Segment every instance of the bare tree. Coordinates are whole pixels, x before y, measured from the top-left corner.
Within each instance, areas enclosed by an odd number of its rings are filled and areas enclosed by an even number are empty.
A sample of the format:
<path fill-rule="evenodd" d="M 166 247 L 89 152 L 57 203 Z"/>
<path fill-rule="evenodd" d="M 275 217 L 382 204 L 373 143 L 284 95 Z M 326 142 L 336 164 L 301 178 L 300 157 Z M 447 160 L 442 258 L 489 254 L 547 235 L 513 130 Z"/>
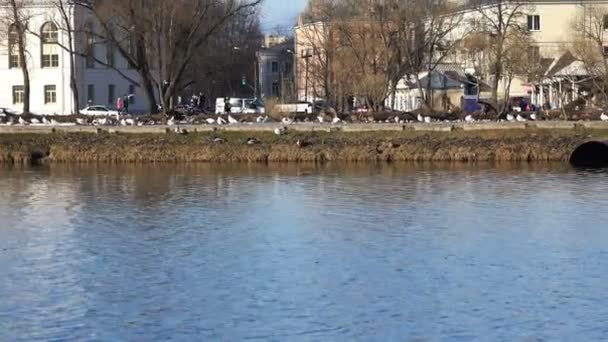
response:
<path fill-rule="evenodd" d="M 91 11 L 102 26 L 105 38 L 113 43 L 121 54 L 140 76 L 140 84 L 146 95 L 151 113 L 157 111 L 156 93 L 158 92 L 163 109 L 168 110 L 171 106 L 171 100 L 183 84 L 186 72 L 197 52 L 229 19 L 244 11 L 257 6 L 263 0 L 122 0 L 101 0 L 94 3 L 89 1 L 81 3 Z"/>
<path fill-rule="evenodd" d="M 477 14 L 471 21 L 471 26 L 479 33 L 486 35 L 488 39 L 487 51 L 490 59 L 491 89 L 491 99 L 496 105 L 498 102 L 498 92 L 500 81 L 505 74 L 505 63 L 509 58 L 509 45 L 518 40 L 522 36 L 528 34 L 528 29 L 526 25 L 527 16 L 533 9 L 528 0 L 497 0 L 489 2 L 484 0 L 472 0 L 471 4 Z"/>
<path fill-rule="evenodd" d="M 574 56 L 578 60 L 582 62 L 589 76 L 594 89 L 594 94 L 599 97 L 598 99 L 601 105 L 608 105 L 608 61 L 606 57 L 606 52 L 604 48 L 607 37 L 606 30 L 608 27 L 608 9 L 601 6 L 583 4 L 583 7 L 570 24 L 572 31 L 567 48 Z"/>

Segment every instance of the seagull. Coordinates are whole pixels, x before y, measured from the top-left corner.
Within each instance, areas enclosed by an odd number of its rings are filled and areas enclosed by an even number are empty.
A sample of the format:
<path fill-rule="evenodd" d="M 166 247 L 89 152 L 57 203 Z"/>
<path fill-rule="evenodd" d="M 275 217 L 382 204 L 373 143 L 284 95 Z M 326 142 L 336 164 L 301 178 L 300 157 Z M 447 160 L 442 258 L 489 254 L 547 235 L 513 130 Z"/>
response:
<path fill-rule="evenodd" d="M 217 137 L 213 140 L 215 144 L 216 143 L 222 143 L 226 142 L 226 140 L 222 138 L 218 137 Z"/>
<path fill-rule="evenodd" d="M 418 114 L 417 116 L 417 120 L 420 122 L 424 122 L 425 120 L 421 114 Z"/>
<path fill-rule="evenodd" d="M 86 121 L 85 123 L 85 119 L 81 118 L 76 118 L 76 123 L 79 125 L 85 125 Z"/>
<path fill-rule="evenodd" d="M 206 120 L 207 124 L 214 124 L 216 123 L 215 119 L 211 118 L 207 118 Z"/>
<path fill-rule="evenodd" d="M 101 125 L 107 125 L 109 122 L 107 118 L 101 118 L 103 119 L 99 119 L 98 122 Z"/>
<path fill-rule="evenodd" d="M 135 120 L 131 118 L 127 119 L 125 121 L 126 124 L 131 126 L 135 125 Z"/>
<path fill-rule="evenodd" d="M 14 124 L 14 120 L 11 116 L 11 119 L 10 117 L 6 123 L 7 126 L 12 126 Z"/>
<path fill-rule="evenodd" d="M 529 118 L 531 119 L 529 120 L 535 121 L 537 120 L 537 116 L 536 113 L 532 113 L 533 114 L 530 114 Z"/>
<path fill-rule="evenodd" d="M 50 124 L 49 120 L 45 119 L 47 118 L 45 117 L 42 118 L 42 122 L 44 125 L 48 125 Z"/>
<path fill-rule="evenodd" d="M 333 117 L 332 124 L 337 124 L 341 122 L 341 119 L 340 118 L 336 116 L 334 119 Z"/>
<path fill-rule="evenodd" d="M 167 125 L 170 126 L 174 126 L 175 124 L 175 119 L 173 115 L 167 122 Z"/>
<path fill-rule="evenodd" d="M 51 119 L 50 122 L 50 124 L 54 126 L 59 125 L 58 121 L 54 119 Z"/>
<path fill-rule="evenodd" d="M 218 117 L 217 122 L 218 125 L 221 125 L 226 124 L 226 120 L 221 117 Z"/>
<path fill-rule="evenodd" d="M 518 114 L 516 118 L 517 121 L 519 122 L 523 122 L 528 121 L 520 115 Z"/>
<path fill-rule="evenodd" d="M 188 134 L 188 131 L 179 127 L 175 127 L 174 132 L 176 134 L 184 135 Z"/>
<path fill-rule="evenodd" d="M 606 115 L 603 111 L 602 114 L 600 116 L 601 121 L 608 121 L 608 115 Z"/>
<path fill-rule="evenodd" d="M 257 139 L 253 138 L 248 138 L 247 140 L 247 144 L 250 145 L 260 144 L 262 142 Z"/>
<path fill-rule="evenodd" d="M 120 120 L 120 125 L 123 126 L 127 126 L 127 123 L 125 119 L 124 118 Z"/>
<path fill-rule="evenodd" d="M 324 118 L 321 116 L 317 116 L 317 120 L 321 123 L 324 123 Z"/>
<path fill-rule="evenodd" d="M 19 124 L 24 125 L 28 125 L 29 123 L 21 117 L 20 116 L 18 120 Z"/>
<path fill-rule="evenodd" d="M 395 123 L 400 123 L 400 119 L 399 116 L 395 116 L 394 119 Z"/>
<path fill-rule="evenodd" d="M 40 121 L 38 119 L 34 118 L 33 118 L 30 120 L 31 124 L 40 124 Z"/>
<path fill-rule="evenodd" d="M 140 127 L 141 127 L 145 124 L 143 122 L 139 121 L 138 123 L 137 121 L 137 126 Z"/>
<path fill-rule="evenodd" d="M 470 114 L 465 117 L 465 122 L 470 123 L 475 122 L 475 120 L 472 115 L 470 115 Z"/>
<path fill-rule="evenodd" d="M 239 121 L 235 119 L 230 115 L 228 115 L 228 122 L 231 124 L 237 124 L 238 122 Z"/>
<path fill-rule="evenodd" d="M 288 125 L 293 123 L 293 120 L 289 118 L 285 117 L 282 119 L 282 123 Z"/>
<path fill-rule="evenodd" d="M 507 120 L 507 121 L 511 122 L 515 120 L 515 117 L 511 114 L 507 114 L 506 118 Z"/>
<path fill-rule="evenodd" d="M 427 123 L 431 123 L 431 117 L 427 116 L 424 117 L 424 122 Z"/>
<path fill-rule="evenodd" d="M 274 133 L 277 135 L 283 135 L 286 131 L 287 129 L 284 127 L 278 127 L 274 129 Z"/>

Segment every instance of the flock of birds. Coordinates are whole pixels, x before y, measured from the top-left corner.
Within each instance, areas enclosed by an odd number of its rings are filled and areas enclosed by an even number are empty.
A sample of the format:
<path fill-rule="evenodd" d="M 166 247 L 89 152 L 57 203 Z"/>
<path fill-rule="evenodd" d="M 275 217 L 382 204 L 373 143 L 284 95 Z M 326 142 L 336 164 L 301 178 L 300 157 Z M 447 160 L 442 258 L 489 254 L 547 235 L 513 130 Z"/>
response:
<path fill-rule="evenodd" d="M 26 119 L 20 116 L 3 117 L 0 124 L 7 126 L 17 125 L 26 126 L 71 126 L 75 125 L 86 126 L 90 125 L 95 126 L 143 126 L 156 125 L 165 123 L 168 126 L 186 125 L 195 123 L 194 118 L 190 118 L 186 120 L 178 120 L 174 117 L 170 118 L 165 122 L 148 119 L 144 120 L 136 118 L 122 118 L 118 119 L 107 117 L 90 120 L 85 118 L 79 117 L 70 122 L 60 122 L 53 118 L 42 117 Z M 230 114 L 225 117 L 219 116 L 216 118 L 206 118 L 200 123 L 205 123 L 211 125 L 230 125 L 242 123 Z M 415 120 L 406 120 L 397 115 L 382 122 L 409 123 L 413 122 L 428 123 L 439 121 L 429 116 L 425 116 L 418 114 Z M 500 122 L 519 122 L 536 121 L 538 118 L 536 112 L 525 117 L 520 114 L 507 114 L 505 118 L 498 121 Z M 320 115 L 316 119 L 317 123 L 339 124 L 345 122 L 337 116 L 332 118 Z M 469 113 L 463 120 L 456 120 L 456 122 L 464 122 L 469 123 L 491 121 L 489 120 L 479 120 Z M 254 123 L 268 123 L 274 121 L 268 116 L 259 116 L 254 119 Z M 297 122 L 293 118 L 283 117 L 280 122 L 284 125 L 289 125 Z M 604 122 L 608 121 L 608 115 L 602 112 L 599 119 Z M 378 122 L 376 121 L 367 121 L 370 122 Z"/>

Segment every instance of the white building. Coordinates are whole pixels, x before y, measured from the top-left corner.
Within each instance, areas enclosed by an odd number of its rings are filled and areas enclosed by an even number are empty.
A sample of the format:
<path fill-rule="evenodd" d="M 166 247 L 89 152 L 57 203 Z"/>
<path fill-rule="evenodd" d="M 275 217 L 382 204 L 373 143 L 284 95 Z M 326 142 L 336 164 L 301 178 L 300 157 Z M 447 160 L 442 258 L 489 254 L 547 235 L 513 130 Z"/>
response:
<path fill-rule="evenodd" d="M 28 19 L 26 38 L 26 63 L 30 76 L 30 112 L 37 114 L 72 114 L 73 98 L 70 86 L 70 54 L 67 49 L 69 38 L 59 12 L 49 0 L 30 1 L 24 10 Z M 88 104 L 115 106 L 117 97 L 130 94 L 134 95 L 129 106 L 130 112 L 145 112 L 148 106 L 143 91 L 112 68 L 97 62 L 92 58 L 75 56 L 75 71 L 81 109 Z M 0 29 L 9 34 L 0 35 L 0 61 L 0 77 L 3 81 L 0 85 L 0 107 L 19 114 L 23 108 L 23 77 L 15 44 L 15 32 L 10 22 L 4 23 L 0 21 L 0 25 L 5 25 Z M 133 80 L 140 80 L 137 72 L 130 68 L 125 59 L 120 56 L 119 52 L 92 35 L 84 35 L 84 28 L 99 29 L 89 13 L 80 7 L 68 6 L 70 23 L 76 32 L 83 32 L 74 36 L 73 51 L 89 51 L 99 60 L 111 65 Z M 0 8 L 0 11 L 7 11 L 7 8 Z"/>

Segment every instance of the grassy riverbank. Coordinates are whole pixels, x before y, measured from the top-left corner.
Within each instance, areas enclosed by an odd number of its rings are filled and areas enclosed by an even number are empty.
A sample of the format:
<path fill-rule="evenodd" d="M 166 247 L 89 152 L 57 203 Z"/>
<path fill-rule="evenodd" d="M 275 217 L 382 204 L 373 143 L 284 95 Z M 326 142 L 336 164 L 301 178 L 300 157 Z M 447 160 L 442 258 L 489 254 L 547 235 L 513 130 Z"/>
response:
<path fill-rule="evenodd" d="M 26 133 L 0 134 L 0 163 L 65 162 L 98 163 L 211 162 L 317 162 L 334 161 L 357 162 L 400 161 L 567 161 L 571 153 L 579 144 L 592 139 L 608 139 L 608 130 L 513 129 L 508 130 L 459 131 L 445 132 L 388 131 L 368 132 L 298 132 L 292 131 L 280 137 L 269 132 L 226 131 L 193 133 L 185 135 L 167 134 L 75 133 L 33 134 Z M 251 137 L 258 142 L 251 145 L 246 142 Z"/>

